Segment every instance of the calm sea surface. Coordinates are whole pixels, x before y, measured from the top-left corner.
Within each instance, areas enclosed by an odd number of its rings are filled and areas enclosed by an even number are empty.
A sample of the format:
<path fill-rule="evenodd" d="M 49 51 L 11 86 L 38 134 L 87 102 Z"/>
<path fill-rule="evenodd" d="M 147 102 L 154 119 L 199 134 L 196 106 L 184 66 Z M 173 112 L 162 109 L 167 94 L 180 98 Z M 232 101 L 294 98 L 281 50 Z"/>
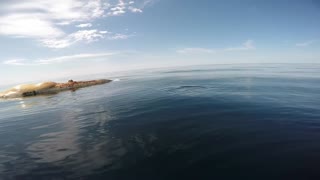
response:
<path fill-rule="evenodd" d="M 80 89 L 74 92 L 69 91 L 53 95 L 11 100 L 0 100 L 0 179 L 112 179 L 233 179 L 320 179 L 320 65 L 305 65 L 266 64 L 268 65 L 234 65 L 200 66 L 130 72 L 109 76 L 100 74 L 99 78 L 119 79 L 109 84 Z"/>

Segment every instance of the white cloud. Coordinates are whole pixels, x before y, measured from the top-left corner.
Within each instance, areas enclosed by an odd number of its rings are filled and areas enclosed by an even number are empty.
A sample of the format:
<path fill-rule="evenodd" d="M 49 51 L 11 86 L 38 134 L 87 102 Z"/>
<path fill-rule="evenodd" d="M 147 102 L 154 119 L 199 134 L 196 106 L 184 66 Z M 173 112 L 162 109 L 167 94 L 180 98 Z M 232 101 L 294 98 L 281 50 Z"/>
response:
<path fill-rule="evenodd" d="M 45 59 L 38 60 L 34 61 L 34 63 L 39 64 L 45 64 L 60 63 L 68 61 L 72 61 L 76 60 L 87 59 L 100 57 L 104 57 L 113 55 L 117 54 L 115 52 L 112 52 L 108 53 L 98 53 L 94 54 L 90 53 L 86 54 L 80 54 L 65 56 L 58 57 Z"/>
<path fill-rule="evenodd" d="M 23 62 L 26 60 L 22 59 L 10 59 L 12 60 L 7 60 L 2 63 L 8 65 L 13 65 L 20 66 L 27 65 Z"/>
<path fill-rule="evenodd" d="M 66 37 L 64 37 L 61 39 L 58 38 L 54 39 L 46 39 L 42 40 L 42 43 L 46 46 L 50 48 L 64 48 L 69 46 L 77 42 L 81 42 L 80 41 L 88 43 L 94 42 L 104 38 L 105 37 L 104 32 L 106 31 L 102 31 L 102 32 L 95 29 L 91 29 L 93 30 L 80 30 L 71 34 Z"/>
<path fill-rule="evenodd" d="M 109 16 L 119 16 L 125 14 L 127 11 L 128 10 L 133 13 L 141 13 L 143 12 L 142 7 L 143 9 L 145 5 L 144 5 L 146 1 L 144 1 L 141 7 L 141 8 L 134 7 L 132 6 L 136 3 L 133 1 L 126 2 L 123 0 L 119 0 L 117 4 L 111 7 L 109 12 L 108 13 Z"/>
<path fill-rule="evenodd" d="M 41 59 L 29 61 L 25 59 L 13 59 L 4 61 L 3 64 L 8 65 L 20 66 L 39 65 L 52 64 L 57 63 L 61 63 L 70 61 L 85 60 L 91 60 L 95 58 L 107 57 L 110 56 L 115 55 L 118 53 L 116 52 L 109 52 L 107 53 L 93 53 L 79 54 L 64 56 L 49 58 L 45 59 Z"/>
<path fill-rule="evenodd" d="M 305 42 L 300 43 L 296 43 L 296 46 L 301 47 L 305 47 L 310 45 L 314 43 L 316 41 L 314 40 L 310 40 Z"/>
<path fill-rule="evenodd" d="M 127 12 L 122 9 L 118 9 L 120 10 L 116 10 L 108 13 L 108 15 L 113 16 L 118 16 L 122 14 L 125 14 Z"/>
<path fill-rule="evenodd" d="M 63 26 L 70 25 L 72 23 L 67 21 L 63 21 L 61 22 L 55 23 L 56 25 Z"/>
<path fill-rule="evenodd" d="M 185 54 L 194 54 L 203 53 L 201 54 L 206 53 L 210 53 L 208 54 L 214 53 L 217 51 L 213 49 L 199 48 L 185 48 L 183 49 L 177 50 L 178 53 Z"/>
<path fill-rule="evenodd" d="M 241 45 L 243 46 L 236 47 L 226 48 L 225 51 L 241 51 L 246 50 L 244 51 L 248 50 L 252 50 L 256 49 L 254 45 L 254 41 L 252 40 L 248 40 Z"/>
<path fill-rule="evenodd" d="M 15 1 L 7 6 L 7 10 L 12 12 L 41 12 L 45 15 L 50 19 L 60 21 L 84 21 L 103 16 L 105 9 L 103 3 L 99 0 L 54 0 L 56 1 L 48 0 L 41 0 L 43 1 L 35 0 L 27 0 L 19 2 Z"/>
<path fill-rule="evenodd" d="M 82 28 L 88 27 L 92 27 L 92 24 L 90 23 L 85 23 L 81 24 L 75 26 L 77 27 Z"/>
<path fill-rule="evenodd" d="M 61 49 L 59 48 L 64 48 L 68 47 L 74 43 L 69 40 L 71 39 L 45 39 L 41 41 L 42 44 L 47 47 L 52 48 Z"/>
<path fill-rule="evenodd" d="M 148 6 L 150 6 L 159 1 L 160 0 L 144 0 L 141 6 L 140 5 L 140 9 L 142 9 Z"/>
<path fill-rule="evenodd" d="M 0 16 L 0 35 L 5 35 L 15 37 L 32 38 L 42 43 L 44 46 L 52 48 L 62 48 L 67 47 L 79 40 L 92 41 L 101 35 L 90 32 L 76 32 L 69 34 L 65 33 L 61 27 L 62 26 L 70 25 L 73 22 L 89 21 L 103 16 L 105 10 L 103 3 L 99 0 L 44 0 L 40 1 L 34 0 L 27 0 L 23 1 L 15 1 L 5 6 L 0 7 L 0 10 L 6 12 L 6 15 Z M 93 25 L 90 22 L 85 24 L 80 24 L 79 27 L 89 27 Z"/>
<path fill-rule="evenodd" d="M 90 30 L 80 30 L 68 35 L 67 37 L 51 39 L 46 39 L 42 40 L 42 44 L 47 47 L 51 48 L 55 48 L 58 49 L 67 47 L 72 45 L 78 42 L 92 43 L 93 42 L 98 41 L 102 39 L 117 40 L 122 40 L 127 39 L 133 35 L 119 34 L 121 33 L 114 33 L 106 31 L 100 31 L 96 29 L 92 29 Z"/>
<path fill-rule="evenodd" d="M 69 36 L 76 41 L 82 41 L 91 42 L 95 41 L 104 37 L 98 30 L 95 29 L 91 30 L 81 30 L 74 33 Z"/>
<path fill-rule="evenodd" d="M 105 31 L 98 31 L 102 34 L 107 34 L 111 32 Z"/>
<path fill-rule="evenodd" d="M 128 8 L 131 12 L 136 13 L 142 13 L 143 11 L 141 9 L 132 7 L 131 6 Z"/>
<path fill-rule="evenodd" d="M 133 1 L 118 0 L 115 4 L 111 4 L 111 1 L 107 0 L 40 0 L 26 0 L 22 1 L 14 0 L 1 4 L 0 9 L 1 14 L 0 15 L 0 35 L 16 38 L 30 38 L 35 40 L 50 48 L 64 48 L 81 41 L 90 42 L 98 40 L 103 38 L 103 34 L 108 34 L 108 32 L 103 30 L 98 30 L 94 32 L 90 30 L 86 30 L 81 32 L 69 32 L 70 28 L 66 32 L 65 28 L 75 23 L 80 23 L 75 27 L 85 28 L 92 27 L 95 19 L 110 16 L 116 16 L 124 14 L 128 12 L 137 13 L 142 13 L 142 8 L 133 7 L 136 3 Z M 112 37 L 105 39 L 126 39 L 125 36 L 120 36 L 115 33 L 114 32 Z"/>
<path fill-rule="evenodd" d="M 45 16 L 43 16 L 40 14 L 11 14 L 13 15 L 9 15 L 0 17 L 0 34 L 5 35 L 7 35 L 17 37 L 39 38 L 58 37 L 64 35 L 64 32 L 54 26 L 54 24 L 47 20 Z"/>
<path fill-rule="evenodd" d="M 108 15 L 113 16 L 118 16 L 122 14 L 124 14 L 127 12 L 125 11 L 126 7 L 124 6 L 116 6 L 118 7 L 114 7 L 109 10 L 111 10 L 108 14 Z"/>
<path fill-rule="evenodd" d="M 121 34 L 117 33 L 117 34 L 112 35 L 109 37 L 108 38 L 108 39 L 115 40 L 122 40 L 127 39 L 131 36 L 129 35 Z"/>

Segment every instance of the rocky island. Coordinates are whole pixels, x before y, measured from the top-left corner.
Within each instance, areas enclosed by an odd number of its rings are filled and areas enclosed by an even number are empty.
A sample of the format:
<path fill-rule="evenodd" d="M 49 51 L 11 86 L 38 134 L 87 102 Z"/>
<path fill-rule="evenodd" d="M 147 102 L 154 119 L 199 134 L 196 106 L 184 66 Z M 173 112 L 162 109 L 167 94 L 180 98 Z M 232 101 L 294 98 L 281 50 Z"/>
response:
<path fill-rule="evenodd" d="M 76 81 L 70 80 L 66 83 L 46 82 L 35 84 L 28 84 L 18 85 L 10 89 L 3 92 L 0 92 L 0 98 L 14 98 L 23 97 L 34 96 L 44 94 L 50 94 L 68 90 L 74 90 L 85 87 L 103 84 L 111 82 L 113 80 L 105 79 L 98 79 L 100 80 L 80 81 Z"/>

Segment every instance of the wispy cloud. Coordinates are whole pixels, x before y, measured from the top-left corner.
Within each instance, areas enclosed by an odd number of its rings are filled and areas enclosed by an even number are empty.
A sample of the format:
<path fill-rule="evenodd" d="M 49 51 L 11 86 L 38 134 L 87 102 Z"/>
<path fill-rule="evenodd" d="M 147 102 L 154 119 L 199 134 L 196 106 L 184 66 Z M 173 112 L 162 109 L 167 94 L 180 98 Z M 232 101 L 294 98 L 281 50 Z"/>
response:
<path fill-rule="evenodd" d="M 42 12 L 43 15 L 47 15 L 47 19 L 55 20 L 59 22 L 63 21 L 67 21 L 71 22 L 76 21 L 87 21 L 99 17 L 103 16 L 107 7 L 101 0 L 54 0 L 56 1 L 46 0 L 41 1 L 35 0 L 27 0 L 23 1 L 14 1 L 6 6 L 6 10 L 12 13 L 12 11 L 17 12 L 26 12 L 31 13 L 38 12 Z"/>
<path fill-rule="evenodd" d="M 240 46 L 238 47 L 232 47 L 224 49 L 226 51 L 241 51 L 246 50 L 244 51 L 248 50 L 252 50 L 256 49 L 255 44 L 254 46 L 254 41 L 252 40 L 248 40 L 245 42 Z"/>
<path fill-rule="evenodd" d="M 108 12 L 108 16 L 119 16 L 124 14 L 129 11 L 133 13 L 143 13 L 142 8 L 140 8 L 134 7 L 135 3 L 134 1 L 125 2 L 124 0 L 119 0 L 117 4 L 110 7 L 110 11 Z"/>
<path fill-rule="evenodd" d="M 34 38 L 39 39 L 44 39 L 52 37 L 59 37 L 64 35 L 65 33 L 60 29 L 56 27 L 55 26 L 52 22 L 47 20 L 46 17 L 41 14 L 33 13 L 35 14 L 29 14 L 21 13 L 19 14 L 12 14 L 0 17 L 0 34 L 9 36 L 18 37 Z"/>
<path fill-rule="evenodd" d="M 240 46 L 236 47 L 232 47 L 219 49 L 201 48 L 197 47 L 189 48 L 185 48 L 177 50 L 176 52 L 182 54 L 211 54 L 226 51 L 244 51 L 257 49 L 256 48 L 253 40 L 247 40 Z"/>
<path fill-rule="evenodd" d="M 61 38 L 54 38 L 41 40 L 44 45 L 45 46 L 51 48 L 64 48 L 69 46 L 77 42 L 81 42 L 82 41 L 88 43 L 94 42 L 104 38 L 104 34 L 99 31 L 95 29 L 91 29 L 93 30 L 80 30 L 68 35 L 68 36 Z"/>
<path fill-rule="evenodd" d="M 25 63 L 24 64 L 25 60 L 23 59 L 9 59 L 11 60 L 7 60 L 3 62 L 3 64 L 8 65 L 13 65 L 18 66 L 29 65 Z"/>
<path fill-rule="evenodd" d="M 129 10 L 134 13 L 141 13 L 144 11 L 140 10 L 142 9 L 131 7 L 132 6 L 128 7 Z"/>
<path fill-rule="evenodd" d="M 305 47 L 309 46 L 317 41 L 315 40 L 311 40 L 304 42 L 300 43 L 296 43 L 296 46 L 301 47 Z"/>
<path fill-rule="evenodd" d="M 127 39 L 132 36 L 134 35 L 130 35 L 122 34 L 117 33 L 117 34 L 112 35 L 108 37 L 110 40 L 123 40 Z"/>
<path fill-rule="evenodd" d="M 108 53 L 97 53 L 93 54 L 93 53 L 84 54 L 80 54 L 65 56 L 58 57 L 45 59 L 44 59 L 33 61 L 37 64 L 45 64 L 60 63 L 68 61 L 72 61 L 77 60 L 87 59 L 101 57 L 105 57 L 117 54 L 116 52 L 112 52 Z"/>
<path fill-rule="evenodd" d="M 77 54 L 65 56 L 55 57 L 50 58 L 33 60 L 19 59 L 12 59 L 4 61 L 3 64 L 8 65 L 21 66 L 40 65 L 50 64 L 67 62 L 69 61 L 86 60 L 84 59 L 91 60 L 97 58 L 106 57 L 118 54 L 118 52 L 110 52 L 106 53 L 95 53 Z"/>
<path fill-rule="evenodd" d="M 90 23 L 85 23 L 81 24 L 75 26 L 77 27 L 82 28 L 88 27 L 92 27 L 92 24 Z"/>
<path fill-rule="evenodd" d="M 58 38 L 44 39 L 42 42 L 46 47 L 59 49 L 60 48 L 64 48 L 70 46 L 75 43 L 80 42 L 90 43 L 104 39 L 114 40 L 127 39 L 132 36 L 126 34 L 114 33 L 106 31 L 100 31 L 96 29 L 92 29 L 90 30 L 80 30 L 68 35 L 68 36 L 62 38 Z"/>
<path fill-rule="evenodd" d="M 101 39 L 102 33 L 107 30 L 98 30 L 93 33 L 92 30 L 85 30 L 88 32 L 81 32 L 77 31 L 71 32 L 69 26 L 75 26 L 81 28 L 88 28 L 92 27 L 95 19 L 124 14 L 128 12 L 135 13 L 142 13 L 142 8 L 137 7 L 140 5 L 132 1 L 119 0 L 113 4 L 108 0 L 44 0 L 40 1 L 36 0 L 25 0 L 23 1 L 10 1 L 1 4 L 0 9 L 1 14 L 0 15 L 0 35 L 16 38 L 30 38 L 35 40 L 50 48 L 65 48 L 77 42 L 79 42 L 76 37 L 87 37 L 80 40 L 87 42 L 86 40 L 92 41 L 92 36 L 96 40 Z M 79 33 L 85 33 L 86 35 L 79 35 Z M 145 1 L 139 3 L 144 5 Z M 78 23 L 78 26 L 73 24 Z M 87 34 L 91 31 L 90 35 Z"/>
<path fill-rule="evenodd" d="M 146 7 L 151 6 L 155 3 L 161 0 L 144 0 L 141 6 L 139 6 L 139 8 L 144 9 Z"/>

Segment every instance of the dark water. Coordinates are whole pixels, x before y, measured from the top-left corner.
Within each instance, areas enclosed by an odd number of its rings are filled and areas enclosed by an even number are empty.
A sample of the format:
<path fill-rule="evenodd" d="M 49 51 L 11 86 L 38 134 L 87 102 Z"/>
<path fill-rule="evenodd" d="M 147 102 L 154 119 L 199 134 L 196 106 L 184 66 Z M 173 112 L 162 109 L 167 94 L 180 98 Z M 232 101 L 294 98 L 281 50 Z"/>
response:
<path fill-rule="evenodd" d="M 12 100 L 0 101 L 0 179 L 171 179 L 320 179 L 320 65 L 220 65 L 219 66 L 191 67 L 174 69 L 152 70 L 128 73 L 116 76 L 121 80 L 112 83 L 54 95 Z"/>

